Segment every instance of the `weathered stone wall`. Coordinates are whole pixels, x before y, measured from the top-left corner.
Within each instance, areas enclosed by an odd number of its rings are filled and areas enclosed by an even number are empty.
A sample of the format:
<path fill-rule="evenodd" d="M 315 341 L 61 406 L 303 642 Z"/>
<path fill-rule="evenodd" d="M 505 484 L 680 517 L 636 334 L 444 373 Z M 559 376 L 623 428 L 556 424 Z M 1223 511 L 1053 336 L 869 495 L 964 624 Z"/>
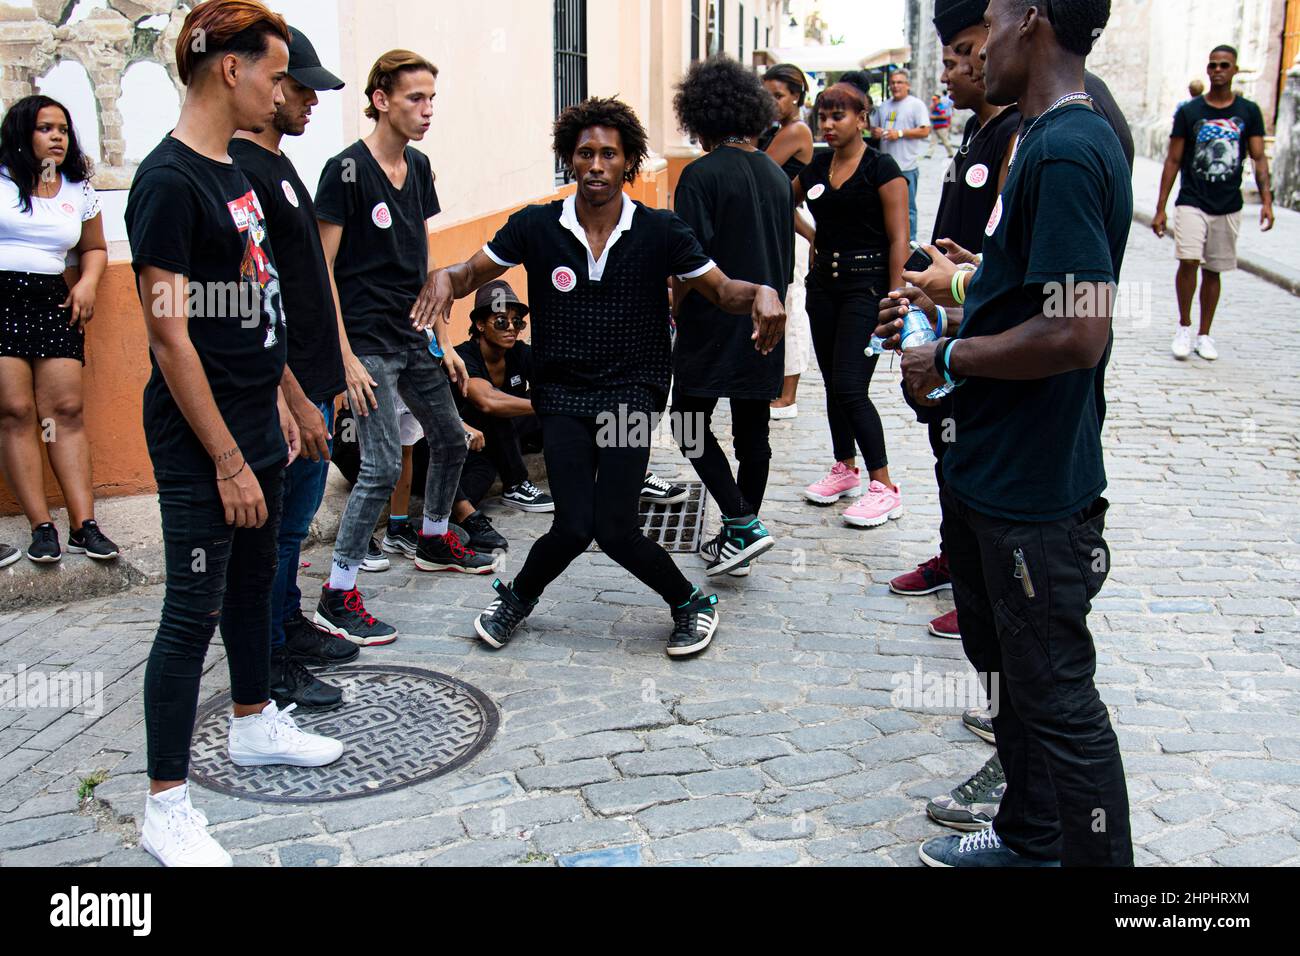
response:
<path fill-rule="evenodd" d="M 1288 73 L 1286 86 L 1280 102 L 1277 121 L 1275 158 L 1272 171 L 1276 203 L 1295 209 L 1300 209 L 1300 61 Z"/>
<path fill-rule="evenodd" d="M 29 8 L 7 6 L 0 0 L 0 99 L 7 105 L 36 91 L 36 81 L 62 60 L 73 60 L 85 69 L 92 83 L 97 106 L 102 161 L 97 165 L 95 183 L 99 189 L 128 189 L 133 172 L 126 162 L 122 117 L 118 109 L 122 75 L 131 64 L 146 59 L 163 65 L 180 95 L 184 92 L 176 73 L 173 49 L 188 7 L 177 0 L 108 0 L 108 9 L 95 9 L 83 20 L 70 26 L 67 22 L 76 4 L 65 0 L 38 0 Z M 141 22 L 159 15 L 169 17 L 161 30 L 142 26 Z"/>
<path fill-rule="evenodd" d="M 1284 0 L 1113 0 L 1111 20 L 1089 60 L 1089 68 L 1106 80 L 1132 128 L 1138 154 L 1163 159 L 1176 107 L 1188 98 L 1188 83 L 1196 78 L 1206 82 L 1205 68 L 1210 50 L 1222 43 L 1238 48 L 1240 71 L 1234 89 L 1260 105 L 1268 131 L 1272 132 L 1277 96 Z"/>

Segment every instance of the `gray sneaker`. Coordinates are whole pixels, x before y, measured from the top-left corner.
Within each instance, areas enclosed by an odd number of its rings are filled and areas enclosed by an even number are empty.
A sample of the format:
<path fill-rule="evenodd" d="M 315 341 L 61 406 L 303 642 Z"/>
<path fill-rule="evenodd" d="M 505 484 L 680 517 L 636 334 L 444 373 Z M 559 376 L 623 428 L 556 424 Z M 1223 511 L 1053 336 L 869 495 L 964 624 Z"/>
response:
<path fill-rule="evenodd" d="M 975 775 L 947 794 L 931 800 L 926 807 L 928 816 L 937 823 L 964 832 L 978 831 L 990 826 L 1006 789 L 1006 779 L 996 752 Z"/>
<path fill-rule="evenodd" d="M 979 710 L 966 710 L 962 716 L 962 723 L 965 728 L 983 740 L 991 744 L 995 743 L 995 734 L 991 716 L 987 711 Z"/>

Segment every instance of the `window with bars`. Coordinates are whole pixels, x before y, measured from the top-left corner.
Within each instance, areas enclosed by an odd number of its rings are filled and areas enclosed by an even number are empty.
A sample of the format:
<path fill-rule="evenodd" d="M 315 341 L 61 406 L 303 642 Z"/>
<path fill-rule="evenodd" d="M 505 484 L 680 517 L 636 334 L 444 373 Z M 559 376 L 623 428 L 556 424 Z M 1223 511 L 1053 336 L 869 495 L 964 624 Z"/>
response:
<path fill-rule="evenodd" d="M 726 5 L 725 0 L 709 0 L 707 31 L 707 52 L 710 57 L 726 51 L 725 38 L 725 19 Z"/>
<path fill-rule="evenodd" d="M 690 33 L 691 41 L 690 54 L 692 63 L 698 62 L 700 58 L 701 7 L 701 0 L 691 0 Z"/>
<path fill-rule="evenodd" d="M 588 85 L 587 64 L 587 0 L 555 0 L 554 16 L 555 84 L 554 104 L 556 117 L 568 107 L 578 104 L 587 98 Z M 556 181 L 559 185 L 568 181 L 568 171 L 557 156 L 556 161 Z"/>

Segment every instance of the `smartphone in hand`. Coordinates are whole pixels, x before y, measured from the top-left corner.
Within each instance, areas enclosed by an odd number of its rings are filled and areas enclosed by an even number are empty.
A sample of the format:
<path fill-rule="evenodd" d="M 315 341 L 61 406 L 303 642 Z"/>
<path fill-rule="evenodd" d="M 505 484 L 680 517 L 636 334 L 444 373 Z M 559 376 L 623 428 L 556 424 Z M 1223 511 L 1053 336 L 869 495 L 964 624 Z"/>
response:
<path fill-rule="evenodd" d="M 933 263 L 932 257 L 916 242 L 912 242 L 911 245 L 913 251 L 909 258 L 904 265 L 904 271 L 911 272 L 923 272 L 929 268 Z"/>

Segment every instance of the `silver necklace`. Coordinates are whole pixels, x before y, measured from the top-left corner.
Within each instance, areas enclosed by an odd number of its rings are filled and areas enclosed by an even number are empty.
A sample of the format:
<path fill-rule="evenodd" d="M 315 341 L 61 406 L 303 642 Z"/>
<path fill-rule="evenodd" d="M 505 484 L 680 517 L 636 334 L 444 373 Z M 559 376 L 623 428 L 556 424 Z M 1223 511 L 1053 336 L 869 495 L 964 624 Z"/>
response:
<path fill-rule="evenodd" d="M 970 150 L 978 140 L 996 121 L 1006 111 L 1005 107 L 994 115 L 972 135 L 970 141 L 960 146 L 957 152 L 959 156 L 964 156 L 968 155 Z"/>
<path fill-rule="evenodd" d="M 1008 165 L 1008 177 L 1015 163 L 1019 148 L 1042 119 L 1056 108 L 1071 102 L 1087 100 L 1091 103 L 1092 97 L 1084 91 L 1078 91 L 1061 97 L 1034 119 L 1028 130 L 1018 138 L 1016 145 Z"/>

